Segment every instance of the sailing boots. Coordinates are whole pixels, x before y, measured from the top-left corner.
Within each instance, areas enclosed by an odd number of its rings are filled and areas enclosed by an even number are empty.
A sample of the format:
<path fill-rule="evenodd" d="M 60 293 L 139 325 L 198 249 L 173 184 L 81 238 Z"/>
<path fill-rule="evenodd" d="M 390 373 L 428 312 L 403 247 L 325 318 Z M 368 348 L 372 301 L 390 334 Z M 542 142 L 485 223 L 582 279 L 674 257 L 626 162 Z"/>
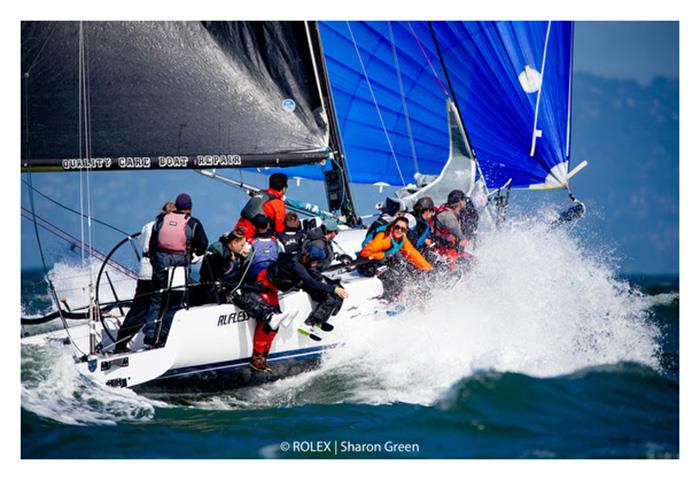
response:
<path fill-rule="evenodd" d="M 271 372 L 272 370 L 266 360 L 265 353 L 261 352 L 254 352 L 251 358 L 250 362 L 250 366 L 255 370 L 263 372 Z"/>

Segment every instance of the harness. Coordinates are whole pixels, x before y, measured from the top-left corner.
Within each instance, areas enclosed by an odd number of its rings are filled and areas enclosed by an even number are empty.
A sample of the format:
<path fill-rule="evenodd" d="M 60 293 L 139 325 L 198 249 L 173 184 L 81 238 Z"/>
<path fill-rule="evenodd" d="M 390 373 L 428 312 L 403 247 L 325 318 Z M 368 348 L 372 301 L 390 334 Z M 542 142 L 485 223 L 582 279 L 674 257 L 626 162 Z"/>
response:
<path fill-rule="evenodd" d="M 454 236 L 447 228 L 443 227 L 441 223 L 438 219 L 438 215 L 441 213 L 449 210 L 450 214 L 454 215 L 454 213 L 448 208 L 446 203 L 435 209 L 435 230 L 436 238 L 439 242 L 441 244 L 445 246 L 453 247 L 456 243 Z M 459 224 L 459 218 L 458 218 L 455 216 Z"/>
<path fill-rule="evenodd" d="M 388 231 L 390 225 L 385 225 L 376 228 L 373 233 L 371 237 L 368 235 L 364 240 L 362 244 L 363 248 L 379 234 L 379 233 L 386 232 L 390 239 L 392 244 L 391 248 L 385 251 L 385 257 L 390 257 L 399 252 L 403 245 L 405 241 L 405 236 L 401 238 L 401 242 L 397 242 L 395 238 Z"/>

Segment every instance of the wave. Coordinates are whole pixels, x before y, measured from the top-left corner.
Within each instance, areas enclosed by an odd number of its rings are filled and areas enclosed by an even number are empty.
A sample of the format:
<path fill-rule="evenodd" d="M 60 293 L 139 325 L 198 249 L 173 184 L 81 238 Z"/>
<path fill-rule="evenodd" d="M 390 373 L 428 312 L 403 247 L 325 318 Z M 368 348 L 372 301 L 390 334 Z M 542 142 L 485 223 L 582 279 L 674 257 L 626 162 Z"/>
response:
<path fill-rule="evenodd" d="M 132 422 L 147 421 L 153 418 L 156 406 L 165 407 L 167 404 L 142 397 L 128 389 L 114 389 L 99 384 L 79 374 L 75 366 L 72 350 L 61 345 L 27 346 L 22 347 L 21 374 L 22 379 L 21 402 L 23 408 L 38 415 L 61 423 L 75 425 L 112 425 L 126 421 Z"/>

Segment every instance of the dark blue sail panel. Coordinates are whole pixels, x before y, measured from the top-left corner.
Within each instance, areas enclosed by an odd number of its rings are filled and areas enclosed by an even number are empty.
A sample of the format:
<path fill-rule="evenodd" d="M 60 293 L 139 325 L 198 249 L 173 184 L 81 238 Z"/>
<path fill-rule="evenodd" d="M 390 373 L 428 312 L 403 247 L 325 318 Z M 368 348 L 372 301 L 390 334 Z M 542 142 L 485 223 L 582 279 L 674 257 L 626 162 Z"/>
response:
<path fill-rule="evenodd" d="M 433 22 L 432 24 L 473 147 L 489 187 L 498 187 L 511 180 L 514 187 L 541 187 L 556 186 L 567 181 L 572 47 L 572 22 Z"/>
<path fill-rule="evenodd" d="M 420 48 L 420 43 L 433 63 L 437 57 L 427 24 L 413 23 L 414 34 L 406 22 L 320 22 L 320 29 L 327 68 L 351 181 L 359 183 L 386 182 L 395 186 L 413 182 L 417 162 L 420 173 L 439 174 L 449 154 L 449 139 L 444 95 Z M 303 176 L 312 176 L 309 168 L 303 168 Z"/>

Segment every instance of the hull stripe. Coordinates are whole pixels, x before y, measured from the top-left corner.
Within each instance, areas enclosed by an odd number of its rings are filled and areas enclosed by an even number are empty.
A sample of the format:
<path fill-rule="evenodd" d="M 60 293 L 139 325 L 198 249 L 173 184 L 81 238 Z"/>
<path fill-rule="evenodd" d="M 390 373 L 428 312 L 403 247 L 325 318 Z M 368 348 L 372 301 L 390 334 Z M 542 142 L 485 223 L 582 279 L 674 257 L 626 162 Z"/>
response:
<path fill-rule="evenodd" d="M 231 360 L 227 361 L 173 369 L 169 370 L 155 380 L 157 380 L 210 371 L 248 365 L 250 356 L 242 359 Z M 281 363 L 287 360 L 296 359 L 300 357 L 307 357 L 318 356 L 325 350 L 333 348 L 337 345 L 332 345 L 320 346 L 282 352 L 273 353 L 268 356 L 271 364 Z"/>

